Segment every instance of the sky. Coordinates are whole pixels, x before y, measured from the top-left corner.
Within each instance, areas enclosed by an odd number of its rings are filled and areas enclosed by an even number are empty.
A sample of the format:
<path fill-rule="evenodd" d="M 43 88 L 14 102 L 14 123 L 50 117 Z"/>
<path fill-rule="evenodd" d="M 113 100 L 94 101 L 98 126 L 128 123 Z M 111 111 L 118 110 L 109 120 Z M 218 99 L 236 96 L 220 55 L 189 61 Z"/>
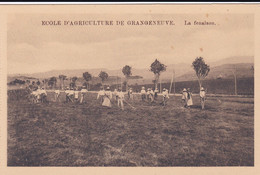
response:
<path fill-rule="evenodd" d="M 191 64 L 196 57 L 202 56 L 206 62 L 211 62 L 234 56 L 254 56 L 254 16 L 250 14 L 160 14 L 87 14 L 37 14 L 33 15 L 29 14 L 16 14 L 8 16 L 7 33 L 7 48 L 8 74 L 18 74 L 42 72 L 53 70 L 76 69 L 90 69 L 97 68 L 120 69 L 125 65 L 129 65 L 135 68 L 148 68 L 152 62 L 156 59 L 167 65 L 181 63 L 187 63 Z M 118 26 L 114 25 L 110 26 L 52 26 L 42 25 L 42 21 L 55 21 L 59 21 L 70 20 L 68 21 L 91 20 L 110 20 L 114 21 L 118 20 L 129 21 L 152 20 L 169 20 L 174 21 L 174 25 L 135 26 L 131 25 Z M 193 24 L 194 21 L 213 21 L 216 25 L 201 26 L 195 25 L 188 26 L 184 24 L 185 20 L 189 21 Z"/>

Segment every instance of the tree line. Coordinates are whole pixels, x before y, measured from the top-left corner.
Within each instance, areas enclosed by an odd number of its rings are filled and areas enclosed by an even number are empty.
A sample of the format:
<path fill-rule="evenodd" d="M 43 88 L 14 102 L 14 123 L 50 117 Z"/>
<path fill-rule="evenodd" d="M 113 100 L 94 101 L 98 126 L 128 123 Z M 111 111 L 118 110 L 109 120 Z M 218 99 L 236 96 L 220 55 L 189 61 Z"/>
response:
<path fill-rule="evenodd" d="M 58 79 L 59 79 L 60 85 L 60 89 L 65 89 L 65 83 L 64 85 L 65 80 L 69 80 L 70 81 L 69 86 L 71 88 L 75 88 L 76 86 L 76 82 L 79 78 L 75 76 L 70 78 L 65 75 L 60 75 L 57 77 L 52 77 L 48 79 L 43 79 L 41 83 L 38 79 L 38 81 L 34 82 L 33 80 L 32 85 L 36 85 L 35 84 L 39 86 L 41 84 L 46 88 L 47 86 L 52 88 L 56 88 Z M 210 66 L 206 64 L 203 58 L 202 57 L 198 57 L 192 62 L 192 66 L 197 76 L 200 89 L 202 86 L 202 81 L 208 74 L 210 70 Z M 155 61 L 151 63 L 149 70 L 150 71 L 154 74 L 154 78 L 153 83 L 155 84 L 155 88 L 158 88 L 158 84 L 160 79 L 160 76 L 162 72 L 166 71 L 167 66 L 159 61 L 158 59 L 155 59 Z M 124 84 L 126 88 L 127 91 L 128 89 L 128 82 L 130 78 L 132 75 L 132 67 L 128 65 L 126 65 L 122 68 L 122 72 L 125 78 Z M 90 87 L 90 82 L 93 78 L 92 74 L 88 72 L 83 72 L 82 76 L 85 82 L 82 84 L 89 89 Z M 101 80 L 101 85 L 103 85 L 106 80 L 107 80 L 109 76 L 107 72 L 103 71 L 101 71 L 98 76 Z M 18 81 L 17 79 L 13 82 L 8 83 L 11 84 L 9 85 L 14 84 L 22 82 L 23 84 L 27 83 L 31 83 L 27 79 L 26 82 Z"/>

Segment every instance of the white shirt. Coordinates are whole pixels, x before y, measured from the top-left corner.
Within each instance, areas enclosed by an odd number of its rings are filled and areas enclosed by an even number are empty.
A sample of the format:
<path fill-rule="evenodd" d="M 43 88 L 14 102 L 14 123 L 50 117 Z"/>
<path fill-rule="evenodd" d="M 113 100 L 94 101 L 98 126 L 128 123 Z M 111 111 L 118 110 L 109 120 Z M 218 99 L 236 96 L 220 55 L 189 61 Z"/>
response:
<path fill-rule="evenodd" d="M 79 94 L 79 91 L 75 91 L 74 94 L 75 94 L 75 98 L 78 98 Z"/>
<path fill-rule="evenodd" d="M 200 96 L 201 98 L 205 98 L 206 94 L 205 91 L 200 91 Z"/>
<path fill-rule="evenodd" d="M 36 91 L 37 95 L 40 95 L 41 93 L 41 89 L 37 89 Z"/>
<path fill-rule="evenodd" d="M 55 90 L 56 95 L 57 94 L 60 94 L 60 90 Z"/>
<path fill-rule="evenodd" d="M 109 98 L 111 99 L 112 97 L 112 95 L 111 91 L 105 91 L 104 95 L 105 95 Z"/>
<path fill-rule="evenodd" d="M 73 90 L 69 90 L 68 94 L 70 95 L 74 95 L 74 91 Z"/>
<path fill-rule="evenodd" d="M 87 89 L 81 89 L 81 93 L 86 93 L 87 91 Z"/>
<path fill-rule="evenodd" d="M 34 91 L 30 94 L 37 96 L 38 94 L 38 92 L 36 91 Z"/>
<path fill-rule="evenodd" d="M 146 92 L 143 88 L 141 91 L 141 94 L 145 94 Z"/>
<path fill-rule="evenodd" d="M 122 99 L 124 99 L 124 93 L 121 91 L 117 93 L 119 98 Z"/>
<path fill-rule="evenodd" d="M 187 92 L 185 90 L 182 94 L 182 99 L 186 99 L 187 97 Z"/>
<path fill-rule="evenodd" d="M 104 96 L 105 95 L 105 91 L 104 90 L 100 90 L 98 93 L 97 100 L 100 96 Z"/>
<path fill-rule="evenodd" d="M 43 94 L 47 95 L 47 92 L 45 90 L 41 90 L 41 94 Z"/>
<path fill-rule="evenodd" d="M 169 98 L 169 95 L 167 91 L 163 91 L 162 93 L 163 97 L 165 97 Z"/>
<path fill-rule="evenodd" d="M 118 96 L 119 91 L 118 93 L 118 91 L 114 91 L 113 94 L 116 96 Z"/>

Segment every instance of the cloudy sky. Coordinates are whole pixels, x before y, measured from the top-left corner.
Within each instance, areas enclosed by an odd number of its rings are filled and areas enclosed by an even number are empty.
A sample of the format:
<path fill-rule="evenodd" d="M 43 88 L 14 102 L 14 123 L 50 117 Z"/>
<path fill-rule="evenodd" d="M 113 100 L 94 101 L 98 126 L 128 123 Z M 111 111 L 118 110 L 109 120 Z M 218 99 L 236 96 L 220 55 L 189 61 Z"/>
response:
<path fill-rule="evenodd" d="M 196 57 L 201 56 L 205 58 L 206 62 L 215 61 L 229 57 L 236 56 L 254 56 L 254 16 L 249 14 L 248 15 L 236 14 L 200 14 L 193 15 L 189 14 L 170 14 L 166 15 L 156 14 L 117 14 L 106 14 L 102 15 L 94 14 L 73 14 L 55 15 L 37 14 L 33 15 L 29 14 L 17 14 L 8 16 L 7 54 L 8 58 L 8 73 L 32 73 L 52 70 L 71 69 L 83 69 L 100 68 L 117 69 L 122 67 L 127 64 L 137 68 L 147 68 L 157 58 L 165 64 L 186 63 L 190 64 Z M 135 20 L 172 20 L 176 24 L 173 26 L 166 25 L 158 26 L 131 26 L 127 25 L 121 26 L 41 26 L 43 20 L 68 20 L 72 21 L 85 20 L 124 20 L 125 22 Z M 183 25 L 185 20 L 193 23 L 195 21 L 214 21 L 217 25 L 209 26 L 200 26 L 196 25 L 188 26 Z"/>

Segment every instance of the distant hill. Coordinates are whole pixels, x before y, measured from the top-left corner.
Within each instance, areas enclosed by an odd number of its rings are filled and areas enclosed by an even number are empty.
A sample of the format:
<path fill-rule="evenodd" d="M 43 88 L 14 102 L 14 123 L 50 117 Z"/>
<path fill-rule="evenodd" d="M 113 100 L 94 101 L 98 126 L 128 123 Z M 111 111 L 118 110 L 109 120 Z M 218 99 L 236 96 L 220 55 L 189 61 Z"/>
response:
<path fill-rule="evenodd" d="M 211 70 L 207 78 L 208 79 L 215 79 L 220 77 L 224 79 L 225 78 L 232 78 L 233 76 L 232 70 L 235 66 L 237 70 L 237 76 L 242 78 L 243 77 L 253 77 L 253 72 L 251 68 L 254 64 L 254 56 L 243 56 L 245 57 L 239 56 L 241 57 L 231 57 L 223 59 L 218 61 L 212 62 L 205 62 L 210 65 Z M 90 72 L 94 77 L 98 77 L 99 71 L 105 71 L 111 76 L 116 77 L 120 77 L 116 80 L 121 81 L 119 78 L 123 78 L 124 76 L 121 70 L 122 69 L 112 70 L 101 68 L 95 69 L 83 69 L 61 70 L 55 70 L 44 72 L 29 74 L 22 74 L 8 75 L 8 81 L 13 80 L 17 78 L 26 79 L 40 79 L 49 78 L 53 76 L 57 77 L 62 74 L 68 77 L 72 77 L 74 76 L 81 77 L 84 72 Z M 180 64 L 175 64 L 167 65 L 167 69 L 161 75 L 162 82 L 166 82 L 170 81 L 173 75 L 173 72 L 175 72 L 176 81 L 184 81 L 195 80 L 196 76 L 193 69 L 192 70 L 191 64 L 182 63 Z M 132 79 L 128 82 L 131 84 L 137 84 L 135 83 L 142 84 L 151 83 L 154 78 L 154 75 L 151 71 L 150 73 L 149 68 L 141 69 L 132 68 L 132 75 L 138 79 Z"/>
<path fill-rule="evenodd" d="M 211 62 L 209 63 L 211 67 L 220 66 L 220 65 L 229 64 L 247 63 L 251 63 L 254 64 L 254 57 L 252 56 L 238 56 L 236 57 L 231 57 L 223 59 L 213 62 Z"/>
<path fill-rule="evenodd" d="M 236 72 L 236 76 L 239 78 L 243 78 L 252 77 L 254 76 L 254 73 L 252 69 L 253 63 L 239 63 L 237 64 L 226 64 L 214 67 L 211 67 L 210 71 L 206 79 L 219 79 L 217 78 L 225 79 L 229 79 L 234 77 L 233 71 Z M 187 81 L 194 80 L 197 78 L 194 70 L 187 73 L 176 78 L 176 81 Z"/>

